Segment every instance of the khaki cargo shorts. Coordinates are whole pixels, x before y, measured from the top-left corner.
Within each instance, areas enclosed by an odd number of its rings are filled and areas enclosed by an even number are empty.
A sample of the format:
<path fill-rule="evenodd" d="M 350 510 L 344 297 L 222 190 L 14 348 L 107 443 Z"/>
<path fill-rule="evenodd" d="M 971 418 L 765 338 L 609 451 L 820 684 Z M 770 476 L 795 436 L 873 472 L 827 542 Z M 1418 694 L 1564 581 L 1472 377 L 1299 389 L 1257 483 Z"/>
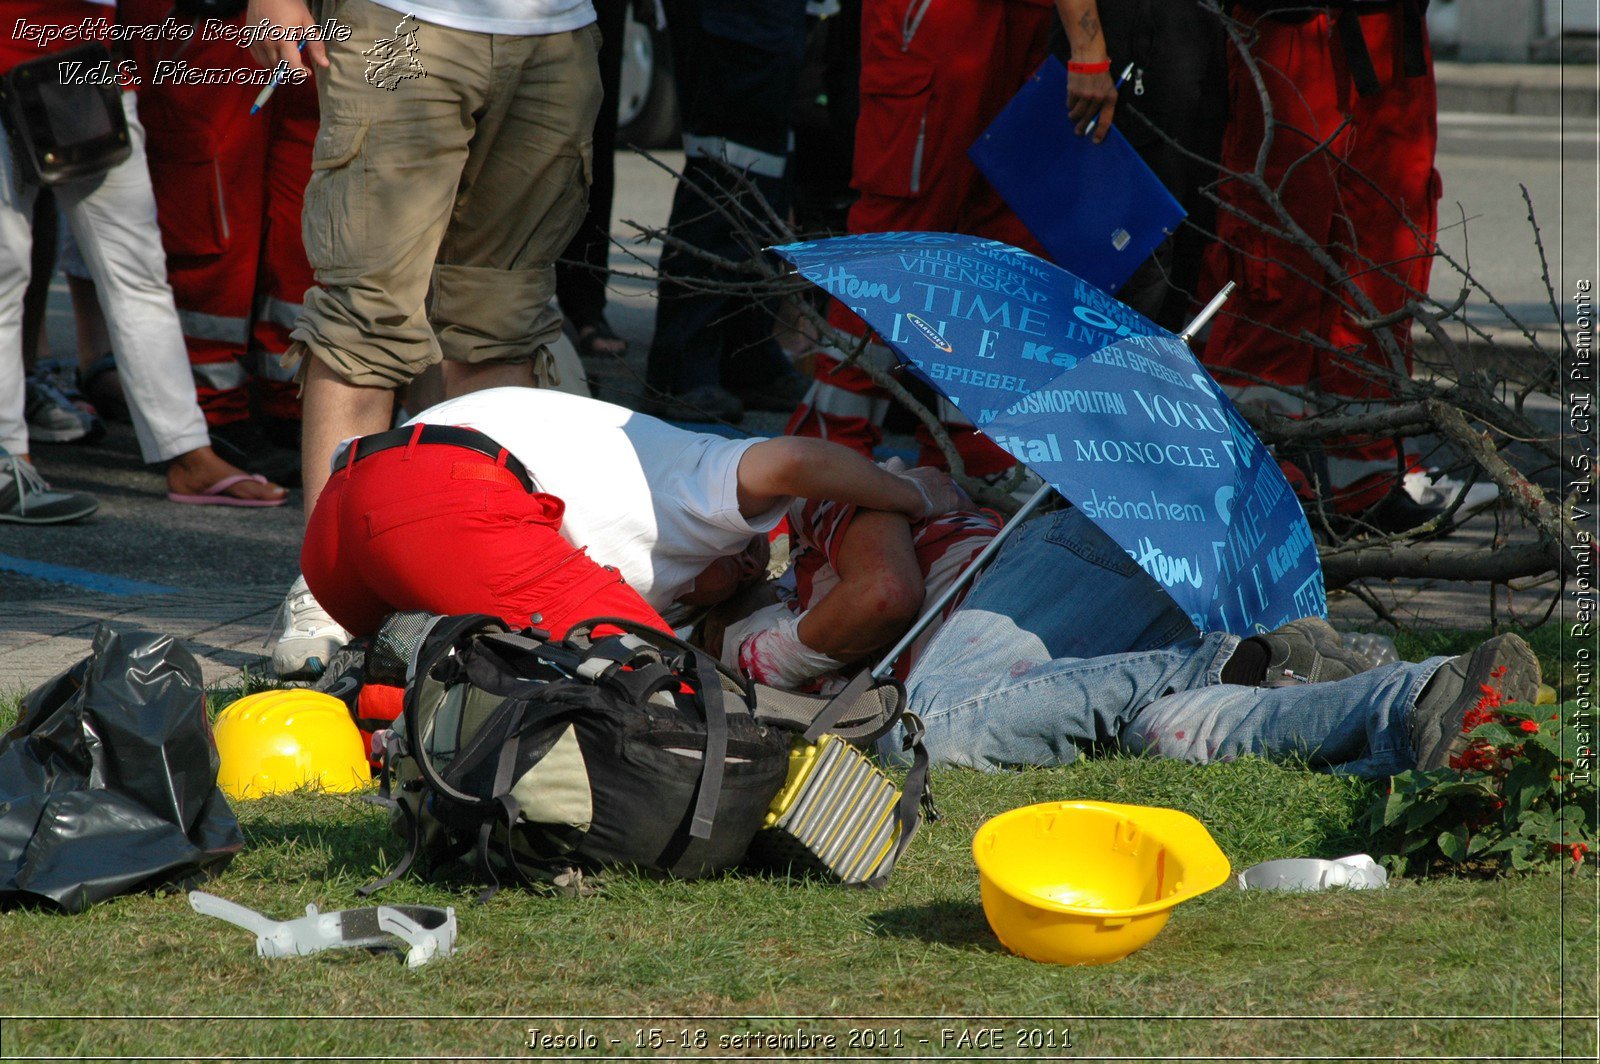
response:
<path fill-rule="evenodd" d="M 327 43 L 331 69 L 315 71 L 322 116 L 302 218 L 305 249 L 320 286 L 309 291 L 292 336 L 349 383 L 395 388 L 442 359 L 469 362 L 543 360 L 545 346 L 559 335 L 561 318 L 550 306 L 555 286 L 554 260 L 563 252 L 585 213 L 592 160 L 592 131 L 601 101 L 597 27 L 541 36 L 503 36 L 462 31 L 419 21 L 366 0 L 323 0 L 318 15 L 352 30 L 348 41 Z"/>

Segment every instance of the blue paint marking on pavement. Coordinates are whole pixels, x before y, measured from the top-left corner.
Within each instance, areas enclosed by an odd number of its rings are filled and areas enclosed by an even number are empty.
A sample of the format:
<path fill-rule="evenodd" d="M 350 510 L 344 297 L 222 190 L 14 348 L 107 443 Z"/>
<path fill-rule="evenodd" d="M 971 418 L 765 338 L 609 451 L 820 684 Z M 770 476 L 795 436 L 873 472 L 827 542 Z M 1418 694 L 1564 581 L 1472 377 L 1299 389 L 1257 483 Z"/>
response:
<path fill-rule="evenodd" d="M 106 594 L 126 596 L 174 594 L 178 588 L 126 579 L 112 575 L 0 554 L 0 569 L 37 579 L 69 585 Z"/>

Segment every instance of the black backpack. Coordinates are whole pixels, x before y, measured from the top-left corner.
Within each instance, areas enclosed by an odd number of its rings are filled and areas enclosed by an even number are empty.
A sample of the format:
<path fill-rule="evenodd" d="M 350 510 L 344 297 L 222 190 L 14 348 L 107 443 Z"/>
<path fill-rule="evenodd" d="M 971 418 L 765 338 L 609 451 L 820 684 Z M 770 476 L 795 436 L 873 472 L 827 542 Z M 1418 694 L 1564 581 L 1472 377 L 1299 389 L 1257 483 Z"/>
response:
<path fill-rule="evenodd" d="M 429 619 L 425 631 L 401 614 L 396 619 L 422 636 L 407 678 L 401 727 L 383 735 L 382 795 L 395 811 L 391 824 L 408 841 L 407 853 L 389 875 L 361 891 L 368 894 L 406 873 L 419 858 L 435 869 L 465 857 L 495 890 L 503 878 L 525 886 L 559 881 L 570 871 L 625 865 L 688 879 L 713 874 L 741 863 L 788 775 L 797 732 L 829 732 L 865 742 L 888 730 L 903 714 L 904 694 L 897 684 L 856 683 L 837 700 L 816 699 L 755 687 L 705 653 L 667 633 L 615 618 L 597 618 L 577 626 L 558 642 L 535 628 L 513 633 L 492 616 L 472 615 Z M 919 825 L 918 803 L 926 794 L 926 758 L 917 742 L 918 757 L 901 802 L 894 850 L 875 875 L 885 877 Z M 592 637 L 603 626 L 624 633 Z"/>

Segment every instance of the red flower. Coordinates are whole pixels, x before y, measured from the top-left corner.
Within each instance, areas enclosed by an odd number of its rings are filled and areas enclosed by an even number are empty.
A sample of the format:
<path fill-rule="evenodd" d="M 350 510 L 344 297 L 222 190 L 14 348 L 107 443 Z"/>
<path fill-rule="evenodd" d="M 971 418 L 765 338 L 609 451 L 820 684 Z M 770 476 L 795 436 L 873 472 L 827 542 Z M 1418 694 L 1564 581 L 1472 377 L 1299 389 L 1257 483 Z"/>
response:
<path fill-rule="evenodd" d="M 1535 721 L 1529 720 L 1522 720 L 1519 726 L 1524 733 L 1534 733 L 1539 731 L 1539 726 Z"/>
<path fill-rule="evenodd" d="M 1491 677 L 1497 679 L 1501 678 L 1508 672 L 1508 666 L 1502 665 L 1491 671 Z"/>
<path fill-rule="evenodd" d="M 1486 743 L 1479 741 L 1471 744 L 1459 754 L 1451 756 L 1448 767 L 1460 772 L 1475 770 L 1491 771 L 1496 767 L 1499 760 L 1494 747 Z"/>
<path fill-rule="evenodd" d="M 1570 850 L 1572 859 L 1575 865 L 1581 865 L 1588 850 L 1587 845 L 1580 843 L 1573 843 Z"/>

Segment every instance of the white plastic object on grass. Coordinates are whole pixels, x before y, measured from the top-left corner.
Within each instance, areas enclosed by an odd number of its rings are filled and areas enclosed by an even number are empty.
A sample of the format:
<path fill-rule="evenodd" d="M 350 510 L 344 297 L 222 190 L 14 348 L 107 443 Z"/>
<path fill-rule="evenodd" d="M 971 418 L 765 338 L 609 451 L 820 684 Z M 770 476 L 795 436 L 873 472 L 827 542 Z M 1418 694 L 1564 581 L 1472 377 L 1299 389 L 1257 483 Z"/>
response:
<path fill-rule="evenodd" d="M 1330 860 L 1309 858 L 1276 860 L 1260 863 L 1238 874 L 1237 879 L 1241 890 L 1257 890 L 1318 891 L 1338 887 L 1356 890 L 1384 888 L 1387 884 L 1387 872 L 1368 855 L 1363 853 Z"/>
<path fill-rule="evenodd" d="M 1351 651 L 1362 654 L 1368 658 L 1373 668 L 1393 663 L 1399 660 L 1398 650 L 1391 638 L 1380 634 L 1371 633 L 1347 632 L 1342 634 L 1342 641 L 1345 648 Z"/>
<path fill-rule="evenodd" d="M 307 905 L 305 917 L 280 922 L 242 905 L 205 892 L 191 891 L 187 897 L 196 912 L 223 920 L 255 933 L 258 956 L 269 958 L 305 955 L 333 948 L 395 949 L 405 945 L 408 967 L 418 967 L 438 957 L 451 955 L 455 949 L 458 933 L 454 909 L 431 906 L 381 906 L 321 913 L 314 904 Z"/>

